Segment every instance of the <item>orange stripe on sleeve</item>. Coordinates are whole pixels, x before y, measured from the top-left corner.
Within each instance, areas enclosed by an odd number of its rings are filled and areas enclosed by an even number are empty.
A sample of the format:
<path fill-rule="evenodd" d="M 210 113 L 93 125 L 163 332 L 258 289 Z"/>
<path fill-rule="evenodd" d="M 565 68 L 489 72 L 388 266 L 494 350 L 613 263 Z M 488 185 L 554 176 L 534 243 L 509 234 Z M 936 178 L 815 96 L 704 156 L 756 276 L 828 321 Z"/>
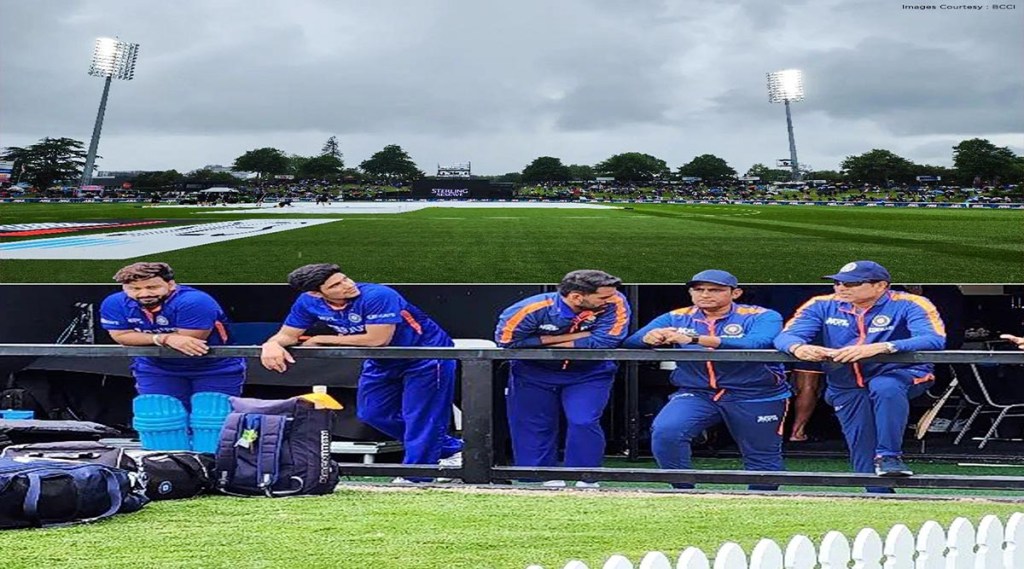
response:
<path fill-rule="evenodd" d="M 502 330 L 501 339 L 501 343 L 510 343 L 513 339 L 514 333 L 519 324 L 530 314 L 536 311 L 550 306 L 554 303 L 553 299 L 547 299 L 529 304 L 521 308 L 507 321 L 505 326 Z"/>
<path fill-rule="evenodd" d="M 940 335 L 945 336 L 946 334 L 945 328 L 940 316 L 936 308 L 932 302 L 926 298 L 921 296 L 907 293 L 894 293 L 893 298 L 897 300 L 904 300 L 912 302 L 922 308 L 925 312 L 935 332 Z"/>
<path fill-rule="evenodd" d="M 676 315 L 689 315 L 694 313 L 696 309 L 695 305 L 689 307 L 681 308 L 679 309 L 673 310 L 669 313 Z"/>
<path fill-rule="evenodd" d="M 403 310 L 399 313 L 405 321 L 417 334 L 422 334 L 422 327 L 414 317 L 407 310 Z"/>
<path fill-rule="evenodd" d="M 228 334 L 226 329 L 223 323 L 219 321 L 214 321 L 214 328 L 220 337 L 222 342 L 227 343 L 228 339 Z"/>
<path fill-rule="evenodd" d="M 612 327 L 608 333 L 612 335 L 620 335 L 623 331 L 628 323 L 628 315 L 625 304 L 625 300 L 620 296 L 617 295 L 611 302 L 615 305 L 616 319 Z"/>
<path fill-rule="evenodd" d="M 834 295 L 819 295 L 811 298 L 802 305 L 796 309 L 793 316 L 786 323 L 783 329 L 785 332 L 802 314 L 802 313 L 816 302 L 830 300 L 834 298 Z"/>

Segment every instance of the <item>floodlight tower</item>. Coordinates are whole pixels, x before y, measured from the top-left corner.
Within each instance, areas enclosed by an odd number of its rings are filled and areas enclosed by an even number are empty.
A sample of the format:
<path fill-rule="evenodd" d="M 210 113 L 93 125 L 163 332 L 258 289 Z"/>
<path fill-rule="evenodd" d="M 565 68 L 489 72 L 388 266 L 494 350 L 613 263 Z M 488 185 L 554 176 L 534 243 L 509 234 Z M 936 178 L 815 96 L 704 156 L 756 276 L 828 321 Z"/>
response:
<path fill-rule="evenodd" d="M 793 182 L 799 180 L 801 176 L 799 168 L 792 122 L 790 106 L 791 101 L 797 102 L 804 100 L 804 89 L 802 71 L 795 69 L 788 69 L 779 71 L 767 73 L 769 99 L 771 103 L 784 103 L 785 107 L 788 133 L 789 138 L 790 164 Z"/>
<path fill-rule="evenodd" d="M 91 183 L 93 175 L 93 170 L 110 87 L 112 79 L 131 80 L 134 76 L 136 62 L 139 48 L 139 44 L 123 42 L 115 38 L 98 38 L 95 43 L 92 60 L 88 73 L 93 76 L 105 78 L 105 83 L 81 181 L 82 185 L 87 185 Z"/>

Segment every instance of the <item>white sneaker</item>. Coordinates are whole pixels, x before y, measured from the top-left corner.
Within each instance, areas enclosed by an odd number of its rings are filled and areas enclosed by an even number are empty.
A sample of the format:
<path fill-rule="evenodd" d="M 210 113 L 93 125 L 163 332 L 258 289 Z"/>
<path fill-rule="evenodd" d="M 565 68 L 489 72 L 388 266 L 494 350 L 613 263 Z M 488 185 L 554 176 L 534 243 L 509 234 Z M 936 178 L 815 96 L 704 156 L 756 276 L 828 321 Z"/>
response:
<path fill-rule="evenodd" d="M 462 452 L 460 451 L 447 458 L 443 458 L 438 461 L 438 465 L 447 468 L 462 468 L 463 464 L 463 459 Z M 440 483 L 446 483 L 453 482 L 457 479 L 443 477 L 439 477 L 434 480 Z"/>
<path fill-rule="evenodd" d="M 402 485 L 411 485 L 416 483 L 403 477 L 395 477 L 391 482 L 391 484 Z"/>
<path fill-rule="evenodd" d="M 600 482 L 596 482 L 576 481 L 574 487 L 583 489 L 592 488 L 590 489 L 596 488 L 600 488 Z"/>
<path fill-rule="evenodd" d="M 566 487 L 566 482 L 563 480 L 549 480 L 543 482 L 541 486 L 546 487 L 559 488 Z"/>
<path fill-rule="evenodd" d="M 442 458 L 437 462 L 440 466 L 448 468 L 462 468 L 463 464 L 463 456 L 461 451 L 446 458 Z"/>

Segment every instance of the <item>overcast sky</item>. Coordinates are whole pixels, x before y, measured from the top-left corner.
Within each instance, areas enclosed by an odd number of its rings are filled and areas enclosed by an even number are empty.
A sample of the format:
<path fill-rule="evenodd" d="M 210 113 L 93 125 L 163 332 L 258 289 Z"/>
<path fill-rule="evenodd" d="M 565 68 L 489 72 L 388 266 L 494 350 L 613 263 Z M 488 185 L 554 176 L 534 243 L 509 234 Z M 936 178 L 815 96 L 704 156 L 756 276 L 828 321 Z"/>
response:
<path fill-rule="evenodd" d="M 539 155 L 557 156 L 566 163 L 593 164 L 619 152 L 651 153 L 676 168 L 701 153 L 719 154 L 741 173 L 756 162 L 769 164 L 788 155 L 784 108 L 768 103 L 764 73 L 791 67 L 805 70 L 806 100 L 792 105 L 799 159 L 815 169 L 836 169 L 844 157 L 881 147 L 921 163 L 952 165 L 951 147 L 965 138 L 984 137 L 1024 155 L 1024 3 L 1009 9 L 907 11 L 900 0 L 724 0 L 702 1 L 522 0 L 508 1 L 456 0 L 173 0 L 0 0 L 0 146 L 23 146 L 48 136 L 89 140 L 104 81 L 86 74 L 95 37 L 112 36 L 141 45 L 135 80 L 113 84 L 100 145 L 99 170 L 190 170 L 209 164 L 228 165 L 244 151 L 269 145 L 299 155 L 317 154 L 327 137 L 337 134 L 347 165 L 354 166 L 387 144 L 400 144 L 428 174 L 441 164 L 471 161 L 476 175 L 518 171 Z"/>

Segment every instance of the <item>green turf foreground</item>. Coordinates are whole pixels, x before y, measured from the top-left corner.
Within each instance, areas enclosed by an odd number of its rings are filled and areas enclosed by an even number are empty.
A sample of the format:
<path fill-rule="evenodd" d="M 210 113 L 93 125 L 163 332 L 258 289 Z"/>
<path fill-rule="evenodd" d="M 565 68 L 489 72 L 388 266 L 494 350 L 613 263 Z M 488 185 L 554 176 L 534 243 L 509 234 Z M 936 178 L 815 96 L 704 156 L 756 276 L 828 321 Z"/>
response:
<path fill-rule="evenodd" d="M 359 215 L 336 212 L 328 216 L 338 221 L 312 227 L 165 252 L 144 258 L 172 263 L 184 283 L 282 283 L 293 268 L 310 262 L 335 262 L 357 280 L 393 283 L 556 283 L 568 270 L 599 267 L 630 283 L 685 283 L 693 273 L 711 267 L 730 270 L 744 283 L 816 283 L 849 261 L 869 258 L 888 266 L 896 283 L 1024 283 L 1024 212 L 1011 210 L 962 210 L 777 206 L 640 204 L 600 209 L 429 208 L 408 213 Z M 0 204 L 0 223 L 14 223 L 149 219 L 171 219 L 186 223 L 222 222 L 234 219 L 282 217 L 247 209 L 214 215 L 209 209 L 153 208 L 130 204 Z M 0 260 L 0 282 L 108 282 L 116 270 L 133 260 Z"/>
<path fill-rule="evenodd" d="M 748 550 L 763 536 L 783 543 L 797 533 L 819 541 L 827 530 L 839 530 L 851 537 L 864 526 L 884 532 L 899 522 L 915 530 L 929 518 L 947 526 L 958 515 L 977 523 L 984 514 L 996 514 L 1005 520 L 1023 505 L 974 501 L 928 501 L 648 494 L 583 491 L 488 491 L 399 488 L 345 488 L 330 496 L 271 500 L 210 497 L 184 501 L 151 503 L 140 512 L 89 525 L 55 529 L 0 532 L 0 566 L 6 569 L 29 567 L 212 567 L 482 568 L 487 567 L 521 569 L 532 563 L 558 569 L 573 558 L 598 568 L 608 556 L 619 552 L 637 561 L 646 551 L 659 550 L 675 556 L 686 546 L 697 546 L 712 554 L 724 541 L 736 541 Z"/>

